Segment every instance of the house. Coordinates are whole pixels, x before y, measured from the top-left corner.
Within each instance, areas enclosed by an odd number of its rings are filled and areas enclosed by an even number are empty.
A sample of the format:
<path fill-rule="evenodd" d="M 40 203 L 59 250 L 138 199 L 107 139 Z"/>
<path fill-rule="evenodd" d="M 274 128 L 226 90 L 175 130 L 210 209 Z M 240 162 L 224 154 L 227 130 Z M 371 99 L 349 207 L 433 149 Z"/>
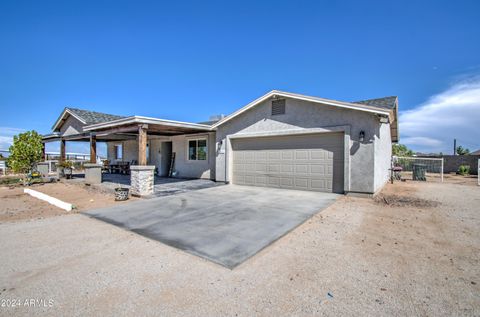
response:
<path fill-rule="evenodd" d="M 388 180 L 391 161 L 391 144 L 398 141 L 398 97 L 390 97 L 352 102 L 344 102 L 274 90 L 264 95 L 226 117 L 203 123 L 193 123 L 138 116 L 124 117 L 66 107 L 55 123 L 51 134 L 43 136 L 44 142 L 61 140 L 61 153 L 65 153 L 65 141 L 91 141 L 91 162 L 95 162 L 97 141 L 107 141 L 109 162 L 122 161 L 133 162 L 131 180 L 133 188 L 152 181 L 154 170 L 159 175 L 167 175 L 170 167 L 170 158 L 175 152 L 174 175 L 180 178 L 204 178 L 241 185 L 275 187 L 325 192 L 346 193 L 376 193 Z M 152 190 L 147 185 L 141 192 L 146 193 Z"/>

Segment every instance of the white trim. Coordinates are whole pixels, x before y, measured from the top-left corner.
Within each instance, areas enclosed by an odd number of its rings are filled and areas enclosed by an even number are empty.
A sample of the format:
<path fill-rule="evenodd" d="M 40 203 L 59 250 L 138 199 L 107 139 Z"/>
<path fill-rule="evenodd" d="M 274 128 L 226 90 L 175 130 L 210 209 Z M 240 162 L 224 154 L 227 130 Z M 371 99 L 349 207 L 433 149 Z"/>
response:
<path fill-rule="evenodd" d="M 195 129 L 206 130 L 211 131 L 212 127 L 208 125 L 169 120 L 148 117 L 138 116 L 130 116 L 132 117 L 123 118 L 106 122 L 89 125 L 84 127 L 84 131 L 90 131 L 107 128 L 113 127 L 126 124 L 153 124 L 162 125 Z"/>
<path fill-rule="evenodd" d="M 31 196 L 47 202 L 59 208 L 63 209 L 67 211 L 71 211 L 73 208 L 72 204 L 64 202 L 58 199 L 45 194 L 31 189 L 25 188 L 24 193 L 31 195 Z"/>
<path fill-rule="evenodd" d="M 274 96 L 278 96 L 283 97 L 290 98 L 327 105 L 350 109 L 363 111 L 378 114 L 385 115 L 389 117 L 391 115 L 390 111 L 377 108 L 377 107 L 366 106 L 357 104 L 321 98 L 280 91 L 274 90 L 266 94 L 255 100 L 221 120 L 216 123 L 212 125 L 212 128 L 216 128 L 221 125 L 244 112 L 266 100 Z"/>
<path fill-rule="evenodd" d="M 63 118 L 67 113 L 72 116 L 79 121 L 84 124 L 86 124 L 86 123 L 82 118 L 75 114 L 67 108 L 66 107 L 55 123 L 52 128 L 53 131 L 55 131 L 55 130 Z"/>
<path fill-rule="evenodd" d="M 193 163 L 196 162 L 208 162 L 209 154 L 208 156 L 209 147 L 208 136 L 204 136 L 206 137 L 187 137 L 185 138 L 186 142 L 186 152 L 187 162 Z M 199 160 L 198 157 L 198 141 L 200 140 L 205 140 L 206 144 L 206 156 L 205 160 Z M 194 160 L 190 159 L 189 150 L 189 142 L 191 141 L 196 141 L 197 143 L 197 151 L 196 155 L 197 159 Z"/>

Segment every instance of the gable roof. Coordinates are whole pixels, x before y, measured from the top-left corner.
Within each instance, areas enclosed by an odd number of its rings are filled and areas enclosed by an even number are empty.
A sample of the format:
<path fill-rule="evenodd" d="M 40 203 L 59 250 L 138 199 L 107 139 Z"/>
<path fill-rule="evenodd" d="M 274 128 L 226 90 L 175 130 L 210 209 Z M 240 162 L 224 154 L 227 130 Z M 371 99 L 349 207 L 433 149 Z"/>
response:
<path fill-rule="evenodd" d="M 390 109 L 388 110 L 394 109 L 397 103 L 397 96 L 390 96 L 388 97 L 387 97 L 357 101 L 353 102 L 353 103 L 366 105 L 375 107 L 379 108 Z"/>
<path fill-rule="evenodd" d="M 470 153 L 470 155 L 480 155 L 480 149 L 478 150 L 477 150 L 473 152 Z"/>
<path fill-rule="evenodd" d="M 52 128 L 53 131 L 57 130 L 63 121 L 66 119 L 67 115 L 70 115 L 74 117 L 82 123 L 88 125 L 100 123 L 107 122 L 120 119 L 125 118 L 125 116 L 114 115 L 93 111 L 80 109 L 76 108 L 66 107 L 60 116 L 57 120 Z"/>
<path fill-rule="evenodd" d="M 298 94 L 275 90 L 273 90 L 250 103 L 214 124 L 212 125 L 213 129 L 221 125 L 262 102 L 274 96 L 278 96 L 307 101 L 322 104 L 340 107 L 340 108 L 344 108 L 368 112 L 385 116 L 390 117 L 392 114 L 390 109 L 383 107 L 374 106 L 365 104 L 357 103 L 346 102 L 310 96 Z"/>

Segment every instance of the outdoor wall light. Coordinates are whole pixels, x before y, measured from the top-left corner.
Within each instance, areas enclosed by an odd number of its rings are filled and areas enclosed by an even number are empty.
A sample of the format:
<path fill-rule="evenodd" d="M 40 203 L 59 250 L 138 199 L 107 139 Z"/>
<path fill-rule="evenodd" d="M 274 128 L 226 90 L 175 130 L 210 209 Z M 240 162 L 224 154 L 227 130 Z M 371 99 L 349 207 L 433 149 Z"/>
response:
<path fill-rule="evenodd" d="M 222 147 L 223 141 L 224 140 L 221 140 L 218 142 L 217 151 L 220 151 Z"/>
<path fill-rule="evenodd" d="M 360 131 L 359 136 L 359 141 L 362 142 L 363 142 L 365 137 L 365 133 L 362 129 L 362 131 Z"/>

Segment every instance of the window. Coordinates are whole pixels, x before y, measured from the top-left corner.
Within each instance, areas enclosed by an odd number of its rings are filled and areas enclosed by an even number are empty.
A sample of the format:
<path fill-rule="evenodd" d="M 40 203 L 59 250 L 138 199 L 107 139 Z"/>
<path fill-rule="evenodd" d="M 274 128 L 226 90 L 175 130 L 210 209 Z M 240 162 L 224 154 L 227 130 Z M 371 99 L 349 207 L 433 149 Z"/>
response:
<path fill-rule="evenodd" d="M 121 160 L 123 157 L 123 151 L 122 144 L 116 144 L 118 145 L 114 145 L 114 156 L 115 160 Z"/>
<path fill-rule="evenodd" d="M 197 160 L 206 160 L 207 158 L 207 140 L 205 139 L 192 139 L 188 141 L 188 160 L 196 161 Z"/>
<path fill-rule="evenodd" d="M 285 99 L 281 99 L 279 100 L 273 100 L 272 103 L 272 109 L 271 114 L 274 115 L 280 115 L 285 114 Z"/>

